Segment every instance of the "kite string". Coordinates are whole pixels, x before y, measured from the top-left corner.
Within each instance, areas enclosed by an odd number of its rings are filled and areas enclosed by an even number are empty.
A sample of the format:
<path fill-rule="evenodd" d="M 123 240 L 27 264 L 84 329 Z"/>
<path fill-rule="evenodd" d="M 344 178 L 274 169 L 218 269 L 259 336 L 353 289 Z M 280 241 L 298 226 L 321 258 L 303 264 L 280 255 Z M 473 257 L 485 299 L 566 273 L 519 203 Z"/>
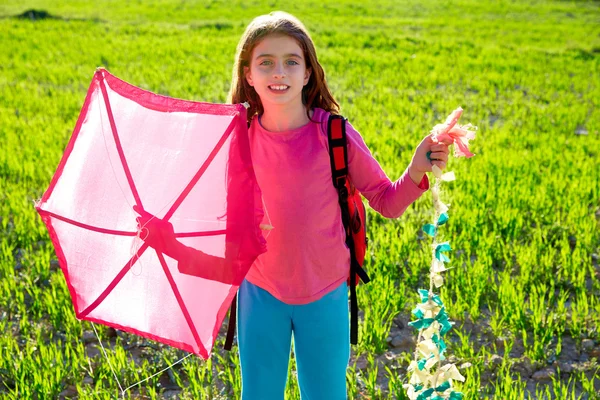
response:
<path fill-rule="evenodd" d="M 110 369 L 113 374 L 114 377 L 120 390 L 122 395 L 124 392 L 123 388 L 112 365 L 105 349 L 100 338 L 93 322 L 91 322 L 91 324 L 95 333 L 104 355 L 108 363 Z"/>
<path fill-rule="evenodd" d="M 193 353 L 190 353 L 186 356 L 181 358 L 177 361 L 173 363 L 152 375 L 136 383 L 129 386 L 124 389 L 123 388 L 118 378 L 116 373 L 111 364 L 106 351 L 104 347 L 93 322 L 91 324 L 99 342 L 102 349 L 104 355 L 107 361 L 119 388 L 121 392 L 121 396 L 124 398 L 127 391 L 134 387 L 139 385 L 144 382 L 170 369 L 174 366 L 182 362 L 189 357 L 193 355 Z M 100 391 L 93 393 L 94 394 L 100 393 Z"/>
<path fill-rule="evenodd" d="M 142 226 L 137 227 L 136 235 L 131 243 L 130 250 L 130 263 L 129 268 L 133 275 L 140 276 L 142 272 L 143 264 L 138 253 L 141 247 L 145 241 L 149 234 L 149 230 L 145 226 L 155 217 L 153 216 Z M 139 273 L 137 273 L 131 268 L 134 263 L 137 265 L 139 263 L 140 267 L 139 269 Z M 144 237 L 141 236 L 142 233 L 146 233 Z"/>
<path fill-rule="evenodd" d="M 264 227 L 264 229 L 261 224 L 261 228 L 263 228 L 263 230 L 267 230 L 267 235 L 266 233 L 265 240 L 266 240 L 270 234 L 272 229 L 273 229 L 271 218 L 270 218 L 268 210 L 264 201 L 264 199 L 261 195 L 261 199 L 264 211 L 268 221 L 268 227 Z"/>
<path fill-rule="evenodd" d="M 123 393 L 136 386 L 170 369 L 174 366 L 182 362 L 193 354 L 194 353 L 189 353 L 188 355 L 184 357 L 172 364 L 158 372 L 126 388 L 123 392 Z"/>

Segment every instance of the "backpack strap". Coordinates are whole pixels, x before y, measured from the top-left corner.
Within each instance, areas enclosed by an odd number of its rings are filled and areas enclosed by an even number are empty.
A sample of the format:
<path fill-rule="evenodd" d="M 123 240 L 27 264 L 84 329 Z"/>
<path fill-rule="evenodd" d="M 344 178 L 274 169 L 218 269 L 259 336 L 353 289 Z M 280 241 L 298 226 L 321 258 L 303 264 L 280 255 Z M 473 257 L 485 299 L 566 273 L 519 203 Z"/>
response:
<path fill-rule="evenodd" d="M 223 347 L 225 350 L 230 351 L 232 346 L 235 331 L 236 323 L 236 314 L 237 292 L 233 299 L 231 304 L 230 309 L 228 324 L 228 329 L 226 339 Z"/>
<path fill-rule="evenodd" d="M 330 115 L 328 122 L 328 143 L 333 183 L 334 187 L 339 190 L 345 187 L 346 181 L 348 174 L 347 159 L 348 161 L 347 150 L 347 142 L 345 126 L 346 121 L 344 117 L 337 115 Z"/>
<path fill-rule="evenodd" d="M 348 162 L 346 129 L 346 119 L 338 115 L 330 115 L 328 122 L 328 143 L 333 183 L 338 192 L 338 197 L 342 216 L 342 220 L 346 234 L 346 243 L 350 251 L 351 258 L 350 269 L 350 294 L 351 310 L 350 333 L 351 343 L 356 345 L 358 340 L 358 308 L 356 292 L 356 275 L 358 274 L 365 283 L 369 281 L 369 277 L 359 263 L 356 257 L 354 242 L 351 232 L 348 228 L 350 223 L 350 218 L 348 206 L 348 189 L 346 185 L 348 174 Z"/>

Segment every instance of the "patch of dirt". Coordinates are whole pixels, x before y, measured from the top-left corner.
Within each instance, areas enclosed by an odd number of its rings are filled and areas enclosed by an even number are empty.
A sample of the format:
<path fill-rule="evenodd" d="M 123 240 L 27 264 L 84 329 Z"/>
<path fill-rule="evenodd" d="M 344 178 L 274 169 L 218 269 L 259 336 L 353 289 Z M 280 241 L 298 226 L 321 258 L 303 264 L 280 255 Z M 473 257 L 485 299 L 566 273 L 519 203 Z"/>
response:
<path fill-rule="evenodd" d="M 553 380 L 557 379 L 566 386 L 570 379 L 578 397 L 583 393 L 577 378 L 583 372 L 590 380 L 596 373 L 595 389 L 600 396 L 600 365 L 600 341 L 584 338 L 579 346 L 570 336 L 566 335 L 562 338 L 562 350 L 558 357 L 550 357 L 548 362 L 533 361 L 523 354 L 525 349 L 521 338 L 512 338 L 513 344 L 509 354 L 506 354 L 507 337 L 496 337 L 491 332 L 488 318 L 483 317 L 477 324 L 465 319 L 461 327 L 455 327 L 468 335 L 476 354 L 483 347 L 491 354 L 483 363 L 484 367 L 481 372 L 481 382 L 482 392 L 493 394 L 498 370 L 506 358 L 514 379 L 520 378 L 526 385 L 525 399 L 534 399 L 537 385 L 541 388 L 549 387 L 552 392 Z M 410 321 L 410 315 L 402 314 L 396 317 L 388 338 L 388 350 L 382 354 L 377 356 L 375 361 L 379 367 L 377 383 L 385 397 L 389 394 L 385 366 L 398 372 L 404 382 L 408 380 L 407 368 L 413 357 L 417 332 L 406 324 Z M 446 340 L 449 348 L 447 352 L 448 362 L 455 363 L 460 371 L 472 367 L 472 363 L 479 360 L 459 359 L 452 355 L 452 338 L 452 330 Z M 355 365 L 356 371 L 364 371 L 369 367 L 365 355 L 358 357 L 352 352 L 350 366 Z M 553 343 L 552 351 L 556 351 L 556 343 Z"/>

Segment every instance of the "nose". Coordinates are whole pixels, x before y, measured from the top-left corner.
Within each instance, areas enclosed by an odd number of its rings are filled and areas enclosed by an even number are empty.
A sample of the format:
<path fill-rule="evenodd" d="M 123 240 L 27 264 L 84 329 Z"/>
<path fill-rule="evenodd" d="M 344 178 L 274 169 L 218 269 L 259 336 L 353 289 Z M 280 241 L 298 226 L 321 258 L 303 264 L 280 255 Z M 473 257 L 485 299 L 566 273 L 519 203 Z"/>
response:
<path fill-rule="evenodd" d="M 285 77 L 285 72 L 284 67 L 281 63 L 277 63 L 274 68 L 273 71 L 273 77 L 279 79 Z"/>

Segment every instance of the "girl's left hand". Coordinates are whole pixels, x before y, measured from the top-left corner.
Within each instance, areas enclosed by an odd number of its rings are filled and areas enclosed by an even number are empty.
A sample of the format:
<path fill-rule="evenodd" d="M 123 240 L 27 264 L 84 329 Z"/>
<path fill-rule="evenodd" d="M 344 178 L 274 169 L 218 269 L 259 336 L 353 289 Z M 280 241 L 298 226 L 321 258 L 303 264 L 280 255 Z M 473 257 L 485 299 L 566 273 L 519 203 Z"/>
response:
<path fill-rule="evenodd" d="M 453 142 L 436 142 L 432 139 L 433 134 L 430 134 L 425 137 L 417 147 L 409 166 L 409 171 L 414 181 L 415 178 L 421 178 L 427 172 L 432 172 L 432 166 L 435 165 L 442 170 L 445 169 L 449 153 L 449 146 Z M 430 152 L 428 160 L 427 153 Z"/>
<path fill-rule="evenodd" d="M 136 221 L 141 232 L 140 238 L 151 247 L 165 254 L 169 254 L 169 248 L 176 246 L 177 242 L 174 231 L 173 225 L 169 222 L 163 220 L 147 212 L 137 205 L 133 205 L 133 210 L 141 216 L 136 218 Z"/>

